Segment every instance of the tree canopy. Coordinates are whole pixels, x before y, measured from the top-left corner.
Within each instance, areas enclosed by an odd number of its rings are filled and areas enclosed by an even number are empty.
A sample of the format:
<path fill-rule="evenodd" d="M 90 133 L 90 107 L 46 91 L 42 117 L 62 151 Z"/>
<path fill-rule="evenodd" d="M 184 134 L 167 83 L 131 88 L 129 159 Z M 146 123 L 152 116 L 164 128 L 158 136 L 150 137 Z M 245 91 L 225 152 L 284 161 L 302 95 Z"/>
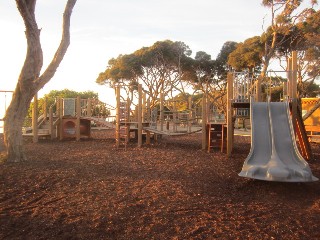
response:
<path fill-rule="evenodd" d="M 228 64 L 233 67 L 236 71 L 249 70 L 250 72 L 252 71 L 261 69 L 262 59 L 263 53 L 264 53 L 263 49 L 263 45 L 259 36 L 257 36 L 250 38 L 246 39 L 243 43 L 239 43 L 236 45 L 236 49 L 232 52 L 230 54 L 228 58 Z"/>
<path fill-rule="evenodd" d="M 160 92 L 168 95 L 174 91 L 181 91 L 182 85 L 181 73 L 187 64 L 184 62 L 189 58 L 191 51 L 187 45 L 181 42 L 175 42 L 168 40 L 164 41 L 159 41 L 148 47 L 144 47 L 131 54 L 123 55 L 110 59 L 107 68 L 104 72 L 100 73 L 96 81 L 99 84 L 108 84 L 113 87 L 117 84 L 119 84 L 126 88 L 128 95 L 132 95 L 132 92 L 137 89 L 137 84 L 142 84 L 148 94 L 151 98 L 151 105 L 155 105 L 159 96 Z"/>

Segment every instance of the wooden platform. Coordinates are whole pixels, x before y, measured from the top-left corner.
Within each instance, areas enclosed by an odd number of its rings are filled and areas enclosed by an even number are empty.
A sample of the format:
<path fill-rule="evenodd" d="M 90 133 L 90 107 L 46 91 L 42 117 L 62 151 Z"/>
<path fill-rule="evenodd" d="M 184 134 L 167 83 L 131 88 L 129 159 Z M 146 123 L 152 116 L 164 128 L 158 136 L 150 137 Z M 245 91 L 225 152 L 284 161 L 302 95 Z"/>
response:
<path fill-rule="evenodd" d="M 153 133 L 161 135 L 174 136 L 179 136 L 183 135 L 190 134 L 202 131 L 202 128 L 200 127 L 193 126 L 189 132 L 187 128 L 177 127 L 177 131 L 172 131 L 172 129 L 167 130 L 164 125 L 164 127 L 162 131 L 160 127 L 161 126 L 157 126 L 157 128 L 148 127 L 144 127 L 143 130 L 152 132 Z"/>

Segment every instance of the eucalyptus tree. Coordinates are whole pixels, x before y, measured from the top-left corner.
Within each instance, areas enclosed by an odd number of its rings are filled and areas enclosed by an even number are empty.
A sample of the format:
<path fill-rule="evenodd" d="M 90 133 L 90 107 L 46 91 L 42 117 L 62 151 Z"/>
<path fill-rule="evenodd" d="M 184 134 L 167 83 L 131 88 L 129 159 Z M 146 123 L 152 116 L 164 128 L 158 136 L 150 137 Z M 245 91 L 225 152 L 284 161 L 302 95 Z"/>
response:
<path fill-rule="evenodd" d="M 303 0 L 263 0 L 262 4 L 270 9 L 271 15 L 271 21 L 270 25 L 267 29 L 262 35 L 261 38 L 264 45 L 264 53 L 262 59 L 263 67 L 260 76 L 264 78 L 268 69 L 271 59 L 275 57 L 276 51 L 282 45 L 286 43 L 288 33 L 292 28 L 295 24 L 298 19 L 302 17 L 310 11 L 314 6 L 317 2 L 317 0 L 310 0 L 310 7 L 300 10 L 299 9 Z"/>
<path fill-rule="evenodd" d="M 261 68 L 263 52 L 263 44 L 262 44 L 259 36 L 255 36 L 247 39 L 242 43 L 238 43 L 235 50 L 229 55 L 227 63 L 235 70 L 237 71 L 241 71 L 246 70 L 250 72 L 258 71 Z"/>
<path fill-rule="evenodd" d="M 119 84 L 126 88 L 128 96 L 134 97 L 133 96 L 138 84 L 142 84 L 145 90 L 150 97 L 151 106 L 154 106 L 158 101 L 160 94 L 171 95 L 175 91 L 183 92 L 182 70 L 185 65 L 185 63 L 191 54 L 190 48 L 185 44 L 181 42 L 175 42 L 168 40 L 164 41 L 159 41 L 148 47 L 144 47 L 131 54 L 123 55 L 110 59 L 107 67 L 104 72 L 100 73 L 96 81 L 99 84 L 109 84 L 112 88 Z"/>
<path fill-rule="evenodd" d="M 183 78 L 188 80 L 192 83 L 194 90 L 200 90 L 206 93 L 209 101 L 212 104 L 221 112 L 225 112 L 225 100 L 227 81 L 226 81 L 229 68 L 227 64 L 227 60 L 230 53 L 234 50 L 236 46 L 235 42 L 228 41 L 222 47 L 218 56 L 215 60 L 211 59 L 211 55 L 210 55 L 205 52 L 201 51 L 197 52 L 194 59 L 188 61 L 189 66 L 185 68 L 183 72 Z"/>
<path fill-rule="evenodd" d="M 16 87 L 13 94 L 11 102 L 6 112 L 4 120 L 4 140 L 7 152 L 7 162 L 18 162 L 26 160 L 26 157 L 23 149 L 22 128 L 24 119 L 27 114 L 30 103 L 35 94 L 53 77 L 66 52 L 70 42 L 70 22 L 72 11 L 77 0 L 68 0 L 64 12 L 63 17 L 62 38 L 59 46 L 52 60 L 46 69 L 42 72 L 43 60 L 43 54 L 40 39 L 40 34 L 41 30 L 38 27 L 35 15 L 36 4 L 36 0 L 16 0 L 16 4 L 25 25 L 25 33 L 27 41 L 27 51 L 25 61 L 19 76 Z"/>
<path fill-rule="evenodd" d="M 299 95 L 302 97 L 310 96 L 315 94 L 316 89 L 314 85 L 316 80 L 320 75 L 320 10 L 316 11 L 310 8 L 297 22 L 290 30 L 286 36 L 287 40 L 284 45 L 283 43 L 277 51 L 277 55 L 280 59 L 284 57 L 286 58 L 290 56 L 291 52 L 294 50 L 298 52 L 298 87 Z"/>

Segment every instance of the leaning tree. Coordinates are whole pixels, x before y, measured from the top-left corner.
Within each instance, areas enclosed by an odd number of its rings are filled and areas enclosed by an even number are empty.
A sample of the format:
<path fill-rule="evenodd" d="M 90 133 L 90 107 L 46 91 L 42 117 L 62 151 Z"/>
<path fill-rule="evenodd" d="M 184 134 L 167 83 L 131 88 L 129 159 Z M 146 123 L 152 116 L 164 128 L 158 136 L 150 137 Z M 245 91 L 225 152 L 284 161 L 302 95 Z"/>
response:
<path fill-rule="evenodd" d="M 62 37 L 61 41 L 52 60 L 46 69 L 40 74 L 43 64 L 43 54 L 41 46 L 40 37 L 41 29 L 38 28 L 37 22 L 35 16 L 36 0 L 16 0 L 16 4 L 25 25 L 25 31 L 27 42 L 27 51 L 25 61 L 20 73 L 12 98 L 12 100 L 6 112 L 4 119 L 4 140 L 7 152 L 7 162 L 20 162 L 26 160 L 26 157 L 23 149 L 22 128 L 24 119 L 27 114 L 30 103 L 35 94 L 48 83 L 55 73 L 65 54 L 70 43 L 70 22 L 72 11 L 77 0 L 69 0 L 67 1 L 63 16 Z"/>
<path fill-rule="evenodd" d="M 301 11 L 299 8 L 304 1 L 302 0 L 262 0 L 262 5 L 270 9 L 271 13 L 271 23 L 267 30 L 262 34 L 261 39 L 264 44 L 264 53 L 262 59 L 263 65 L 260 76 L 262 80 L 266 75 L 271 59 L 275 57 L 277 50 L 288 40 L 287 37 L 288 33 L 297 20 L 301 18 L 306 14 L 317 4 L 317 0 L 309 0 L 308 8 L 303 8 Z"/>

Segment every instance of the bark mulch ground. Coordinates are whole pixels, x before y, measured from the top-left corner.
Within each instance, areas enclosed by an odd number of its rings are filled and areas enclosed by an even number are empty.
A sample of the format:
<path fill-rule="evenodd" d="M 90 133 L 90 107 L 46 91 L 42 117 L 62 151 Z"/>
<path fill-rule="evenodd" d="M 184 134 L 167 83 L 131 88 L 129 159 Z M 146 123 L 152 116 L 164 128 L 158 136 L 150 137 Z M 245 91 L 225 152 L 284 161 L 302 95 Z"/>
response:
<path fill-rule="evenodd" d="M 260 239 L 320 239 L 320 182 L 308 183 L 289 183 L 269 182 L 243 178 L 237 176 L 250 149 L 250 137 L 236 137 L 234 153 L 230 159 L 218 151 L 210 153 L 201 150 L 201 133 L 177 137 L 165 137 L 152 145 L 139 148 L 131 141 L 126 149 L 116 149 L 112 131 L 98 131 L 93 133 L 93 139 L 78 141 L 59 141 L 43 140 L 36 144 L 26 141 L 25 145 L 28 161 L 20 164 L 0 164 L 0 239 Z M 309 163 L 314 175 L 320 178 L 320 145 L 312 144 L 316 160 Z M 4 150 L 1 140 L 0 152 Z"/>

